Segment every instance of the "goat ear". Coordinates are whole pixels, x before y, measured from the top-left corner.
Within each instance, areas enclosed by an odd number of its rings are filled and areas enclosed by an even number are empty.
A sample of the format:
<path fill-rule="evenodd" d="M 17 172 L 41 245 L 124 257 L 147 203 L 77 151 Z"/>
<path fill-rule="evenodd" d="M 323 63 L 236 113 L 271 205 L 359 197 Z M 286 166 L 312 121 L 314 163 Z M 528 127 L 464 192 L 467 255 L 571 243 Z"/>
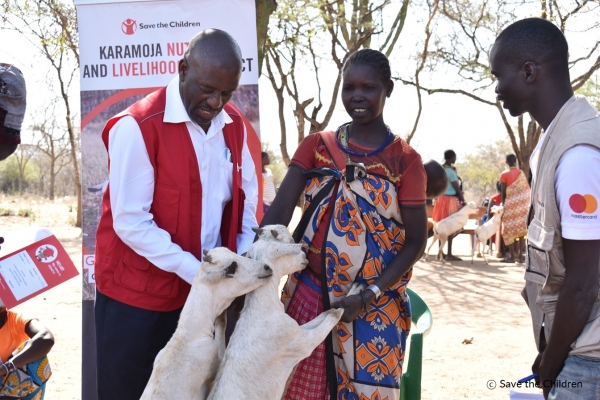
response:
<path fill-rule="evenodd" d="M 234 261 L 228 266 L 224 269 L 225 273 L 225 276 L 229 278 L 233 278 L 233 275 L 236 273 L 238 266 L 237 262 Z"/>
<path fill-rule="evenodd" d="M 275 230 L 271 230 L 271 233 L 276 240 L 278 237 L 278 232 Z"/>
<path fill-rule="evenodd" d="M 208 263 L 213 263 L 213 259 L 212 258 L 209 254 L 209 251 L 205 249 L 203 251 L 204 256 L 203 261 L 207 262 Z"/>
<path fill-rule="evenodd" d="M 261 228 L 252 228 L 252 229 L 256 234 L 260 236 L 261 234 L 262 236 L 263 230 L 262 228 Z"/>

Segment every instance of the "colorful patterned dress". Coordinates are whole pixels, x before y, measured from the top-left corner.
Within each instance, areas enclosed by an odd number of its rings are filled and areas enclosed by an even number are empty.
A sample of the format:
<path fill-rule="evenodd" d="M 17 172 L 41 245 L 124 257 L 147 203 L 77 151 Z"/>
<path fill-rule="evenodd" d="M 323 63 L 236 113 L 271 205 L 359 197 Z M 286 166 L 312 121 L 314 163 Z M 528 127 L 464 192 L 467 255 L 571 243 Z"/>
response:
<path fill-rule="evenodd" d="M 527 218 L 529 210 L 531 191 L 528 183 L 523 172 L 515 168 L 518 173 L 515 173 L 516 177 L 506 186 L 506 197 L 504 207 L 504 212 L 502 216 L 502 238 L 507 246 L 513 244 L 517 238 L 524 237 L 527 233 Z M 501 182 L 506 182 L 501 175 Z M 511 172 L 515 171 L 511 167 Z"/>
<path fill-rule="evenodd" d="M 337 148 L 328 150 L 318 132 L 304 139 L 294 156 L 292 164 L 302 169 L 307 176 L 305 213 L 310 215 L 305 229 L 295 234 L 301 241 L 310 263 L 305 270 L 290 277 L 283 290 L 282 297 L 287 313 L 301 324 L 310 321 L 333 303 L 344 298 L 354 282 L 372 284 L 402 249 L 405 236 L 400 211 L 400 207 L 421 207 L 425 205 L 426 176 L 420 156 L 402 138 L 396 138 L 383 152 L 368 158 L 351 156 L 351 161 L 363 163 L 367 172 L 365 176 L 349 182 L 335 164 L 331 151 L 341 151 Z M 286 399 L 318 400 L 333 399 L 371 400 L 398 399 L 406 341 L 410 326 L 410 305 L 405 289 L 412 275 L 412 268 L 391 287 L 382 289 L 383 295 L 351 323 L 339 323 L 324 343 L 317 347 L 311 356 L 300 363 L 285 395 Z M 370 151 L 350 143 L 350 148 L 356 151 Z"/>

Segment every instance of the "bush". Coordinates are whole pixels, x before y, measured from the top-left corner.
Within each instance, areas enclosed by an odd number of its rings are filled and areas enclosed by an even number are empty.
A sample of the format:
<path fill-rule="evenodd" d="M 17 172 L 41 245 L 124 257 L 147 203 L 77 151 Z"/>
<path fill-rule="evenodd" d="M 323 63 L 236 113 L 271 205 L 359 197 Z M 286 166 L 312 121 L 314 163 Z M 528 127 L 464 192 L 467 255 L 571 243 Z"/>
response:
<path fill-rule="evenodd" d="M 10 209 L 4 208 L 0 208 L 0 216 L 11 216 L 15 215 L 14 211 Z"/>
<path fill-rule="evenodd" d="M 30 209 L 19 209 L 18 213 L 17 214 L 18 216 L 28 218 L 33 216 L 34 214 L 32 210 Z"/>

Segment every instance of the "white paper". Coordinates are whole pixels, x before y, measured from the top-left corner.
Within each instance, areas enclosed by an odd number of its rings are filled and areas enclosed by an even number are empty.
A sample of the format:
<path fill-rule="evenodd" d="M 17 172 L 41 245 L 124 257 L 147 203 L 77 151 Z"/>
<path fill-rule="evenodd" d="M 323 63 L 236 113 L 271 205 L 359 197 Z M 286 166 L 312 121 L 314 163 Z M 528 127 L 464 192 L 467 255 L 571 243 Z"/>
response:
<path fill-rule="evenodd" d="M 9 286 L 9 287 L 16 299 L 18 301 L 48 286 L 48 285 L 32 259 L 26 251 L 22 251 L 12 256 L 0 261 L 0 273 Z"/>
<path fill-rule="evenodd" d="M 510 400 L 544 400 L 543 394 L 539 393 L 531 393 L 519 392 L 511 390 L 510 393 Z"/>

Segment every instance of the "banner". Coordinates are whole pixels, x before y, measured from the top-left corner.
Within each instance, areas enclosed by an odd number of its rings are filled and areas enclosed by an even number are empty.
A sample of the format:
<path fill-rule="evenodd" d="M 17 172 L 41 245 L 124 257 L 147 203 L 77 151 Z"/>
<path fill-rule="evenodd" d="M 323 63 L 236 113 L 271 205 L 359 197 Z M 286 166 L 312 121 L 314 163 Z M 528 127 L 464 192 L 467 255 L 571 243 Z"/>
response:
<path fill-rule="evenodd" d="M 95 342 L 93 302 L 95 296 L 94 259 L 96 232 L 101 214 L 101 198 L 108 181 L 107 152 L 101 139 L 101 132 L 108 119 L 160 87 L 166 86 L 178 73 L 178 65 L 186 50 L 190 39 L 201 30 L 215 28 L 227 31 L 239 43 L 243 57 L 243 70 L 239 86 L 230 102 L 240 111 L 248 132 L 248 144 L 259 178 L 262 172 L 258 101 L 258 67 L 255 0 L 172 0 L 164 1 L 142 0 L 131 1 L 99 0 L 75 0 L 78 18 L 80 50 L 81 112 L 81 128 L 83 228 L 83 354 L 82 399 L 96 399 L 95 380 Z M 262 218 L 262 185 L 259 184 L 259 203 L 257 207 L 257 219 Z"/>

